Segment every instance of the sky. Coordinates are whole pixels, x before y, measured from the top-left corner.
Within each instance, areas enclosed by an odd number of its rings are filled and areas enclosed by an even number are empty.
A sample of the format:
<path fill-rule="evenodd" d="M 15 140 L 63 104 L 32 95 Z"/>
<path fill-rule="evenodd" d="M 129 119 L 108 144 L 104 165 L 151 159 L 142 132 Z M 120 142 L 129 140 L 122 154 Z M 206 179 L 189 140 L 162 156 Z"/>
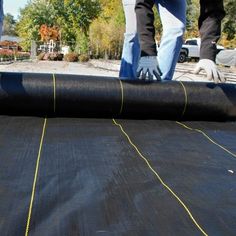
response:
<path fill-rule="evenodd" d="M 20 8 L 24 8 L 24 7 L 28 1 L 29 0 L 3 0 L 3 4 L 4 14 L 9 13 L 14 16 L 15 19 L 17 19 L 17 17 L 19 14 L 19 10 Z"/>

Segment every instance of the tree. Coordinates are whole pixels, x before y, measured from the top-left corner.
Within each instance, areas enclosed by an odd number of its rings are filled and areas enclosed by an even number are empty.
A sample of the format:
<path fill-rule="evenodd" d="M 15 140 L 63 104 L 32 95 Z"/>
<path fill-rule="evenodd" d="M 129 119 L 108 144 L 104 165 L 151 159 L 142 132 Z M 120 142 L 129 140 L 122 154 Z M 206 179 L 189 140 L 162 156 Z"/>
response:
<path fill-rule="evenodd" d="M 58 41 L 60 37 L 59 30 L 58 28 L 54 26 L 52 27 L 48 27 L 48 26 L 44 24 L 42 25 L 41 25 L 40 29 L 41 41 L 45 42 L 49 42 L 51 40 Z"/>
<path fill-rule="evenodd" d="M 88 37 L 89 27 L 93 20 L 97 18 L 101 10 L 99 1 L 97 0 L 90 0 L 92 1 L 84 0 L 76 0 L 78 1 L 70 0 L 65 0 L 64 3 L 64 7 L 66 10 L 65 12 L 66 20 L 65 24 L 67 29 L 73 29 L 74 37 L 76 42 L 75 47 L 76 51 L 80 53 L 87 53 L 89 49 L 89 35 Z"/>
<path fill-rule="evenodd" d="M 112 0 L 114 1 L 106 0 L 100 0 L 101 8 L 102 10 L 99 18 L 94 21 L 91 25 L 89 34 L 90 38 L 90 45 L 93 52 L 96 56 L 103 56 L 113 58 L 119 58 L 121 53 L 123 42 L 125 25 L 125 21 L 124 17 L 123 8 L 120 0 Z"/>
<path fill-rule="evenodd" d="M 88 36 L 88 30 L 91 23 L 98 15 L 100 11 L 100 5 L 98 0 L 76 0 L 78 1 L 70 0 L 31 0 L 24 9 L 21 9 L 19 21 L 17 25 L 17 31 L 19 35 L 23 40 L 22 45 L 25 49 L 29 48 L 31 40 L 40 41 L 40 35 L 39 30 L 42 25 L 46 25 L 50 27 L 56 26 L 55 27 L 59 28 L 62 41 L 66 41 L 70 46 L 75 47 L 78 33 L 79 32 Z"/>
<path fill-rule="evenodd" d="M 29 2 L 26 6 L 26 7 L 20 10 L 20 16 L 19 21 L 16 26 L 16 30 L 19 36 L 22 40 L 21 45 L 25 50 L 29 49 L 31 45 L 31 40 L 39 41 L 40 39 L 40 27 L 44 24 L 48 26 L 53 26 L 56 21 L 56 17 L 54 8 L 53 7 L 48 1 L 44 0 L 36 0 Z"/>
<path fill-rule="evenodd" d="M 224 21 L 223 27 L 223 31 L 226 35 L 228 40 L 231 40 L 235 38 L 236 36 L 236 7 L 235 0 L 226 0 L 225 3 L 225 7 L 226 15 Z"/>
<path fill-rule="evenodd" d="M 88 35 L 88 33 L 89 27 L 93 20 L 97 17 L 100 12 L 100 5 L 98 0 L 90 0 L 92 1 L 84 0 L 76 0 L 78 1 L 70 0 L 66 0 L 64 1 L 66 12 L 65 11 L 65 15 L 69 16 L 67 18 L 71 23 L 74 28 L 79 29 L 86 35 Z"/>
<path fill-rule="evenodd" d="M 8 35 L 16 36 L 17 34 L 15 30 L 16 22 L 17 21 L 13 18 L 15 17 L 8 13 L 4 16 L 3 29 L 3 34 Z"/>
<path fill-rule="evenodd" d="M 187 0 L 186 20 L 186 27 L 187 35 L 189 35 L 189 37 L 193 36 L 197 36 L 198 34 L 198 19 L 200 14 L 200 10 L 199 0 Z"/>

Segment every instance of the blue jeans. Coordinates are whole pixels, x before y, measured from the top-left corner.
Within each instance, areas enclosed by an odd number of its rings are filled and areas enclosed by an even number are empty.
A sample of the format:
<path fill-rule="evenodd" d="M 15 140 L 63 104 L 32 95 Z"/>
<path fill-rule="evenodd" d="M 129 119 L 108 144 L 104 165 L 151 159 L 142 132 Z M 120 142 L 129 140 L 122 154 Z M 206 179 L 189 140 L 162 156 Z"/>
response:
<path fill-rule="evenodd" d="M 122 54 L 121 64 L 120 68 L 119 77 L 127 78 L 132 79 L 136 79 L 137 70 L 138 68 L 138 64 L 140 56 L 140 46 L 137 34 L 127 33 L 124 38 L 124 42 Z"/>
<path fill-rule="evenodd" d="M 124 12 L 125 13 L 126 25 L 126 31 L 124 35 L 124 42 L 123 47 L 121 64 L 119 76 L 122 77 L 132 79 L 136 79 L 136 72 L 138 67 L 138 63 L 140 55 L 140 46 L 137 33 L 136 15 L 135 10 L 135 6 L 136 0 L 122 0 Z"/>
<path fill-rule="evenodd" d="M 186 20 L 186 0 L 156 0 L 155 3 L 158 9 L 162 24 L 163 28 L 163 32 L 161 42 L 158 51 L 157 59 L 159 64 L 159 67 L 162 73 L 161 79 L 166 80 L 171 80 L 173 76 L 175 68 L 183 42 L 183 35 L 185 30 Z M 123 4 L 125 15 L 126 21 L 126 25 L 129 24 L 126 28 L 122 55 L 120 72 L 119 76 L 125 78 L 136 79 L 136 72 L 138 65 L 140 54 L 140 47 L 137 34 L 136 23 L 136 18 L 135 14 L 133 14 L 135 6 L 135 0 L 123 0 Z"/>

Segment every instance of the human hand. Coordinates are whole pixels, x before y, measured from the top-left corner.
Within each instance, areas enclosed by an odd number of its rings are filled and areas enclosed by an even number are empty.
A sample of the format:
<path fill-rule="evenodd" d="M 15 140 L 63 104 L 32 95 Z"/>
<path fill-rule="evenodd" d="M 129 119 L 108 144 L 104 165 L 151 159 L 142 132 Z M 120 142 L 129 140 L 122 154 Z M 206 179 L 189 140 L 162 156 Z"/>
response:
<path fill-rule="evenodd" d="M 207 75 L 207 79 L 210 80 L 214 80 L 215 83 L 224 83 L 226 80 L 223 74 L 218 69 L 216 65 L 212 60 L 208 59 L 201 59 L 197 64 L 194 70 L 195 75 L 196 74 L 199 74 L 200 71 L 203 70 L 205 71 Z"/>
<path fill-rule="evenodd" d="M 137 76 L 139 79 L 150 80 L 155 80 L 160 81 L 161 79 L 161 72 L 158 65 L 157 57 L 155 56 L 145 56 L 140 58 L 139 65 L 137 71 Z"/>

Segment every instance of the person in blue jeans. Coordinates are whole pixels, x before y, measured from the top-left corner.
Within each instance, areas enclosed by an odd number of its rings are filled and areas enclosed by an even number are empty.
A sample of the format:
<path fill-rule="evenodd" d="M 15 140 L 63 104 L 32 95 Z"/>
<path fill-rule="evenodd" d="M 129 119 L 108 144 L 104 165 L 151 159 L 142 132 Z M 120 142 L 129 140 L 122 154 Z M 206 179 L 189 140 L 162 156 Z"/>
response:
<path fill-rule="evenodd" d="M 123 0 L 123 5 L 125 10 L 126 22 L 129 26 L 126 30 L 120 73 L 120 77 L 133 78 L 156 79 L 171 80 L 173 76 L 174 71 L 182 43 L 182 36 L 184 31 L 185 21 L 185 1 L 179 0 Z M 200 59 L 193 72 L 197 74 L 202 70 L 206 72 L 206 76 L 208 80 L 212 80 L 217 83 L 226 81 L 224 74 L 220 72 L 215 63 L 217 52 L 216 44 L 220 37 L 221 33 L 221 22 L 225 15 L 223 0 L 199 0 L 200 4 L 200 15 L 198 20 L 199 32 L 201 38 Z M 157 58 L 155 56 L 157 55 L 155 39 L 154 16 L 153 9 L 154 3 L 158 8 L 163 26 L 163 35 Z M 134 8 L 135 8 L 136 18 L 135 20 Z M 139 36 L 139 40 L 137 40 L 137 33 Z M 136 69 L 138 72 L 137 77 L 136 73 Z"/>
<path fill-rule="evenodd" d="M 124 78 L 135 79 L 136 79 L 138 64 L 140 56 L 140 46 L 137 31 L 137 24 L 136 19 L 135 6 L 136 0 L 122 0 L 123 7 L 125 16 L 126 26 L 124 37 L 124 41 L 122 55 L 120 71 L 119 76 Z"/>
<path fill-rule="evenodd" d="M 176 64 L 178 60 L 179 53 L 183 43 L 183 35 L 185 31 L 186 17 L 186 1 L 184 0 L 122 0 L 126 21 L 126 29 L 123 48 L 120 72 L 119 76 L 123 78 L 134 79 L 138 77 L 145 79 L 156 80 L 170 80 L 172 79 Z M 163 28 L 163 33 L 159 49 L 157 54 L 156 44 L 154 38 L 155 32 L 153 23 L 154 19 L 152 8 L 155 3 L 160 16 Z M 143 20 L 148 21 L 146 25 L 148 27 L 138 27 L 139 25 L 143 25 Z"/>
<path fill-rule="evenodd" d="M 2 32 L 3 20 L 4 16 L 3 9 L 3 0 L 0 0 L 0 40 L 1 38 Z"/>

